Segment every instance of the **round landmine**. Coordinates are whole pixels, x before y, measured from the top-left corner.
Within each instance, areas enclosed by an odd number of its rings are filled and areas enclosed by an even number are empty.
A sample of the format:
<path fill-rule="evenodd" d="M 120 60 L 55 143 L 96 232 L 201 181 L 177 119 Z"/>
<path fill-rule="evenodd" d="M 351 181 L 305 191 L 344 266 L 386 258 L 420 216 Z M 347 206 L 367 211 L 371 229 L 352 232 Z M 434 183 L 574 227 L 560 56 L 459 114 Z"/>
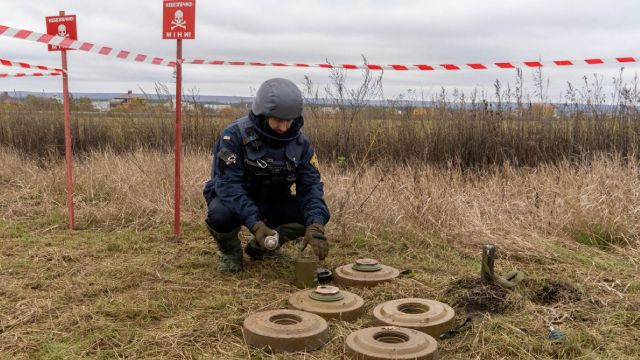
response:
<path fill-rule="evenodd" d="M 386 302 L 381 304 L 374 308 L 373 313 L 374 318 L 373 324 L 377 326 L 382 326 L 386 325 L 403 327 L 417 330 L 437 338 L 442 334 L 453 329 L 455 312 L 449 305 L 433 300 L 414 298 L 406 298 Z"/>
<path fill-rule="evenodd" d="M 271 310 L 257 313 L 246 318 L 243 324 L 243 332 L 246 343 L 257 348 L 275 353 L 286 352 L 294 352 L 309 351 L 318 349 L 328 342 L 328 324 L 323 318 L 317 315 L 306 312 L 295 310 Z"/>
<path fill-rule="evenodd" d="M 356 331 L 350 334 L 345 341 L 346 355 L 349 359 L 368 360 L 401 359 L 412 359 L 425 360 L 438 359 L 438 344 L 434 338 L 424 333 L 411 329 L 396 327 L 374 327 Z"/>
<path fill-rule="evenodd" d="M 298 292 L 290 296 L 289 302 L 295 309 L 316 314 L 327 320 L 334 319 L 345 321 L 352 321 L 364 315 L 364 300 L 360 297 L 352 293 L 345 291 L 340 291 L 337 287 L 331 286 L 318 286 L 317 288 Z"/>
<path fill-rule="evenodd" d="M 335 269 L 334 274 L 335 283 L 339 285 L 354 286 L 364 286 L 371 287 L 384 282 L 388 282 L 399 276 L 399 272 L 397 269 L 381 264 L 375 259 L 359 259 L 353 264 L 345 265 Z"/>

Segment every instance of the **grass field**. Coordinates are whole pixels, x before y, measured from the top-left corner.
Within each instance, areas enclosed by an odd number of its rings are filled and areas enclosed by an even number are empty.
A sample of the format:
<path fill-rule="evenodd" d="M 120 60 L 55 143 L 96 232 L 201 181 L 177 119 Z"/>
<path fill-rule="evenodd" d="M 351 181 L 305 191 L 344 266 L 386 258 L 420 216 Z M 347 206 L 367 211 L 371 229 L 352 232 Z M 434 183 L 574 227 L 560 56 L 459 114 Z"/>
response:
<path fill-rule="evenodd" d="M 419 164 L 408 165 L 360 162 L 361 166 L 321 162 L 326 197 L 333 216 L 327 228 L 332 248 L 323 267 L 334 268 L 360 257 L 373 257 L 400 270 L 413 269 L 416 275 L 370 289 L 346 288 L 364 297 L 367 315 L 354 323 L 330 322 L 330 341 L 323 349 L 307 354 L 271 355 L 246 346 L 241 329 L 244 318 L 260 310 L 287 308 L 287 298 L 295 291 L 290 263 L 250 262 L 245 258 L 246 271 L 233 275 L 215 273 L 215 247 L 202 222 L 206 212 L 200 189 L 209 176 L 211 155 L 196 152 L 186 153 L 183 165 L 182 235 L 173 237 L 173 156 L 162 152 L 142 151 L 119 155 L 106 151 L 91 151 L 74 160 L 76 231 L 67 230 L 65 167 L 62 160 L 33 159 L 7 149 L 0 150 L 0 359 L 160 359 L 164 358 L 213 359 L 341 359 L 346 335 L 371 324 L 371 309 L 381 302 L 410 296 L 439 300 L 454 306 L 458 325 L 468 316 L 474 318 L 469 329 L 440 343 L 440 359 L 636 359 L 640 353 L 640 284 L 638 276 L 640 240 L 640 165 L 635 157 L 595 156 L 587 164 L 562 163 L 532 167 L 499 166 L 469 172 L 456 166 Z M 512 290 L 478 286 L 481 246 L 488 243 L 497 245 L 496 272 L 521 269 L 528 277 Z M 566 333 L 567 341 L 559 345 L 546 340 L 550 324 Z M 250 237 L 245 228 L 241 234 L 244 242 Z M 290 244 L 284 250 L 294 255 Z"/>

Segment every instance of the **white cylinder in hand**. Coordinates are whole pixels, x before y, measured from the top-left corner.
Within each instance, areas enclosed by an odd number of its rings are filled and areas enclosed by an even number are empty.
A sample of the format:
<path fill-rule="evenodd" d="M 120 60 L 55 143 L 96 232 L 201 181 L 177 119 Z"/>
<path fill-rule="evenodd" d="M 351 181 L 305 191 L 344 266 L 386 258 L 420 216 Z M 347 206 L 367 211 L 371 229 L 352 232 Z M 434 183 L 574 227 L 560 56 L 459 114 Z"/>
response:
<path fill-rule="evenodd" d="M 279 236 L 277 232 L 276 231 L 275 235 L 270 235 L 265 238 L 264 245 L 267 250 L 273 250 L 277 248 L 279 244 Z"/>

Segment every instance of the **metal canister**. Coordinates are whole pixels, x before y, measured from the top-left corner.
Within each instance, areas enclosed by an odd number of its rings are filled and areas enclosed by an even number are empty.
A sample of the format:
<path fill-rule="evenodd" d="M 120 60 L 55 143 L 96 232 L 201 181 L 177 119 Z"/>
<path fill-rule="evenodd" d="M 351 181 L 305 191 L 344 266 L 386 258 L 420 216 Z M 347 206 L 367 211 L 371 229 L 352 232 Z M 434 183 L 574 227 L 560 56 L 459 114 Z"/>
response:
<path fill-rule="evenodd" d="M 299 248 L 298 255 L 294 262 L 294 270 L 295 280 L 294 285 L 299 288 L 303 288 L 316 287 L 318 283 L 317 282 L 317 269 L 318 261 L 316 257 L 304 257 L 302 252 L 304 248 Z"/>

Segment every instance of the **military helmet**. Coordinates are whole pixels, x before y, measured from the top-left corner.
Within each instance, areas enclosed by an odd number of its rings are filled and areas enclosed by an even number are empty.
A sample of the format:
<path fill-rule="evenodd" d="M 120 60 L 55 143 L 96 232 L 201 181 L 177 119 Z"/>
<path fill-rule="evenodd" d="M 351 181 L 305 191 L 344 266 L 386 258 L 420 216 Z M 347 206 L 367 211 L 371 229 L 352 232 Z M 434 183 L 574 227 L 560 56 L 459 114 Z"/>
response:
<path fill-rule="evenodd" d="M 302 113 L 303 100 L 301 92 L 295 84 L 289 80 L 281 78 L 276 78 L 265 81 L 259 88 L 252 104 L 252 112 L 257 116 L 275 117 L 288 120 L 300 117 Z"/>

